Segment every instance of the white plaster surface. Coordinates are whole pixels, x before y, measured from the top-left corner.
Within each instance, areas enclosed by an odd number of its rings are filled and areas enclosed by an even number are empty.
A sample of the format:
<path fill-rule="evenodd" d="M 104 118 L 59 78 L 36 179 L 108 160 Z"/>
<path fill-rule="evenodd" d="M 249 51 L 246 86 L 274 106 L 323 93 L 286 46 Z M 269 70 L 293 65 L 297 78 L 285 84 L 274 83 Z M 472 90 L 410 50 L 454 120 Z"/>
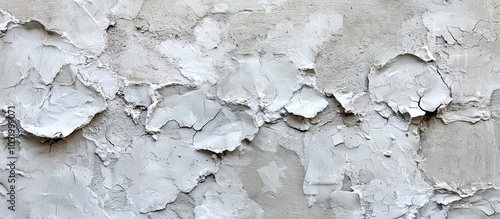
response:
<path fill-rule="evenodd" d="M 500 0 L 408 0 L 404 1 L 292 0 L 163 0 L 76 0 L 72 1 L 0 0 L 0 129 L 2 133 L 0 155 L 0 218 L 66 218 L 87 219 L 170 218 L 174 219 L 289 218 L 381 219 L 398 218 L 451 219 L 500 218 Z M 15 211 L 8 209 L 11 181 L 8 106 L 13 106 L 20 135 L 15 137 Z"/>

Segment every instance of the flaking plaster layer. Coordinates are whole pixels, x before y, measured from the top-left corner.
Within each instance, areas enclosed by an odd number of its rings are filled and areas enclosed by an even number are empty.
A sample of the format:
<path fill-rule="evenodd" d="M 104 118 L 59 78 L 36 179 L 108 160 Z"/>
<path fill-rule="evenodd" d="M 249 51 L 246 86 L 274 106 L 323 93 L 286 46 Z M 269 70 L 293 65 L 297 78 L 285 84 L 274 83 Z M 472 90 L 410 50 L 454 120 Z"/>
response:
<path fill-rule="evenodd" d="M 222 1 L 208 0 L 138 0 L 12 1 L 0 0 L 0 108 L 0 129 L 5 137 L 0 140 L 5 146 L 0 153 L 0 211 L 5 218 L 315 218 L 500 218 L 500 178 L 497 160 L 500 131 L 500 3 L 493 0 L 353 1 L 295 0 Z M 16 212 L 8 210 L 10 167 L 8 142 L 9 131 L 8 106 L 14 106 L 20 135 L 16 137 Z"/>

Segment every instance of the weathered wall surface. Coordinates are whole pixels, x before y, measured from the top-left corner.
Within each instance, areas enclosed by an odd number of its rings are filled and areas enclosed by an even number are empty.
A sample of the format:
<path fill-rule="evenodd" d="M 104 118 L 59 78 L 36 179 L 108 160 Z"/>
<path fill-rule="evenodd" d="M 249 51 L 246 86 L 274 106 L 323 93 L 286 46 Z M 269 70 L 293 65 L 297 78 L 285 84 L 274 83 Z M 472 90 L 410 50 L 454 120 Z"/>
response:
<path fill-rule="evenodd" d="M 5 138 L 0 139 L 0 198 L 2 218 L 200 218 L 429 218 L 500 218 L 500 0 L 331 0 L 257 0 L 253 1 L 183 0 L 81 0 L 66 1 L 20 0 L 0 0 L 0 107 L 0 128 Z"/>

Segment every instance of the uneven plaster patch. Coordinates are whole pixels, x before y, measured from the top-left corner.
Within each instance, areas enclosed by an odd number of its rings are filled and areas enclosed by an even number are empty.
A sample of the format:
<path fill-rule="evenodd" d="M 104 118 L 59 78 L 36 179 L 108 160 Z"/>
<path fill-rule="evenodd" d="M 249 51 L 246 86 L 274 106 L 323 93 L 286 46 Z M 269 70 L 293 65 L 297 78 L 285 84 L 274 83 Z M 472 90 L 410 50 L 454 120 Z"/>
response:
<path fill-rule="evenodd" d="M 194 210 L 196 217 L 201 219 L 216 218 L 254 218 L 258 219 L 263 218 L 263 210 L 253 201 L 249 198 L 242 185 L 240 184 L 221 183 L 208 189 L 208 190 L 204 195 L 204 199 L 200 205 L 196 206 Z"/>

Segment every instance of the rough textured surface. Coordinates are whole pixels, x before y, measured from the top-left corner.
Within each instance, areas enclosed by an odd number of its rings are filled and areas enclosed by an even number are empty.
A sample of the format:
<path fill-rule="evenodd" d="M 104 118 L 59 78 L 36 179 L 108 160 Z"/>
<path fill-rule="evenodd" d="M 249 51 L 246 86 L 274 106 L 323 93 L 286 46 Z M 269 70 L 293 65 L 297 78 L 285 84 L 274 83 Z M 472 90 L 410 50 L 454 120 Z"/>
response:
<path fill-rule="evenodd" d="M 182 219 L 271 218 L 409 218 L 442 219 L 500 218 L 500 38 L 500 2 L 495 0 L 411 0 L 407 1 L 287 0 L 230 1 L 202 0 L 92 0 L 56 1 L 0 0 L 0 130 L 5 138 L 0 139 L 0 192 L 2 218 L 178 218 Z M 10 203 L 11 193 L 15 191 L 15 204 Z"/>

